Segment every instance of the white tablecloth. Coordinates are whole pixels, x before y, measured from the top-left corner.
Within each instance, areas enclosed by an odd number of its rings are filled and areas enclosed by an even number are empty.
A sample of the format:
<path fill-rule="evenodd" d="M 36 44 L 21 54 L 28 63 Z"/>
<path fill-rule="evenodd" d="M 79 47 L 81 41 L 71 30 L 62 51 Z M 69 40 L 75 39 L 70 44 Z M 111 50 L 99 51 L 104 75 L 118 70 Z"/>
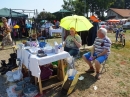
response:
<path fill-rule="evenodd" d="M 58 29 L 49 29 L 49 34 L 51 37 L 53 33 L 60 33 L 61 34 L 62 33 L 62 29 L 60 28 Z"/>
<path fill-rule="evenodd" d="M 40 57 L 42 58 L 38 57 L 36 56 L 38 55 L 32 54 L 27 50 L 23 49 L 22 51 L 22 49 L 18 49 L 17 52 L 17 57 L 22 59 L 22 63 L 31 71 L 32 75 L 36 77 L 40 77 L 41 69 L 40 71 L 39 65 L 43 65 L 59 60 L 64 59 L 70 56 L 70 54 L 69 53 L 64 51 L 57 54 L 53 53 L 47 54 L 47 56 L 45 57 Z M 28 59 L 28 58 L 30 54 L 30 59 Z"/>

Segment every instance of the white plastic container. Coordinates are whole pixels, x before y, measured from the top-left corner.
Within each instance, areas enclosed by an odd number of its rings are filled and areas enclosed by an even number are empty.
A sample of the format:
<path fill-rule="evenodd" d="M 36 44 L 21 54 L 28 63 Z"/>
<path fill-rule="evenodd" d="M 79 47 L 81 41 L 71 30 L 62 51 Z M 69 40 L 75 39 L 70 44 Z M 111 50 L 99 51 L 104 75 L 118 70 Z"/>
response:
<path fill-rule="evenodd" d="M 46 46 L 48 47 L 44 47 L 43 49 L 45 53 L 52 53 L 53 52 L 53 48 L 50 46 Z"/>
<path fill-rule="evenodd" d="M 58 52 L 58 43 L 56 42 L 54 42 L 55 50 L 56 55 Z"/>

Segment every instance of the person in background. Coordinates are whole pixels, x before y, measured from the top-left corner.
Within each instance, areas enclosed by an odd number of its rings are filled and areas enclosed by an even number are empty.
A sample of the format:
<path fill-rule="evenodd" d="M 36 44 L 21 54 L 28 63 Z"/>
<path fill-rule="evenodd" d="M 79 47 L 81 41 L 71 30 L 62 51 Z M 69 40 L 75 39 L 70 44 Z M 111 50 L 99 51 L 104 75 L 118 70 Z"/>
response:
<path fill-rule="evenodd" d="M 2 28 L 0 24 L 0 35 L 2 35 Z"/>
<path fill-rule="evenodd" d="M 54 25 L 49 21 L 48 20 L 45 24 L 45 28 L 48 29 L 52 26 Z"/>
<path fill-rule="evenodd" d="M 45 36 L 48 37 L 49 37 L 49 32 L 50 24 L 48 20 L 45 24 L 45 33 L 46 31 Z"/>
<path fill-rule="evenodd" d="M 97 36 L 95 40 L 93 45 L 94 49 L 94 52 L 92 57 L 90 52 L 84 54 L 83 57 L 83 58 L 85 61 L 89 66 L 89 69 L 85 72 L 90 73 L 94 73 L 95 71 L 93 66 L 90 59 L 89 61 L 89 59 L 91 56 L 93 61 L 94 60 L 96 71 L 95 79 L 96 77 L 96 79 L 100 79 L 101 78 L 100 74 L 100 70 L 101 66 L 100 64 L 105 61 L 108 57 L 108 56 L 110 53 L 111 41 L 107 36 L 107 30 L 104 28 L 100 28 L 97 33 Z"/>
<path fill-rule="evenodd" d="M 2 17 L 2 21 L 3 25 L 2 30 L 3 28 L 3 34 L 2 35 L 3 37 L 1 45 L 1 47 L 2 45 L 1 50 L 3 50 L 5 46 L 10 45 L 14 46 L 13 45 L 13 43 L 10 32 L 11 32 L 11 28 L 10 27 L 7 23 L 7 19 L 4 17 Z"/>
<path fill-rule="evenodd" d="M 56 20 L 54 20 L 53 22 L 54 26 L 56 24 Z"/>
<path fill-rule="evenodd" d="M 116 42 L 118 42 L 119 32 L 120 34 L 120 29 L 118 27 L 115 34 L 116 40 Z"/>
<path fill-rule="evenodd" d="M 39 43 L 37 39 L 37 33 L 33 33 L 35 34 L 32 34 L 30 38 L 28 39 L 26 43 L 23 43 L 27 46 L 32 46 L 39 47 Z"/>
<path fill-rule="evenodd" d="M 71 27 L 70 30 L 70 36 L 69 34 L 65 40 L 64 47 L 64 51 L 70 52 L 68 53 L 72 56 L 76 56 L 78 54 L 79 50 L 79 49 L 82 45 L 81 42 L 81 38 L 77 33 L 75 29 L 76 28 Z"/>
<path fill-rule="evenodd" d="M 58 27 L 59 29 L 60 22 L 58 21 L 56 21 L 55 25 L 57 30 Z"/>
<path fill-rule="evenodd" d="M 49 34 L 49 30 L 51 26 L 52 28 L 53 24 L 49 21 L 48 20 L 45 24 L 45 28 L 46 36 L 49 37 L 50 35 Z"/>

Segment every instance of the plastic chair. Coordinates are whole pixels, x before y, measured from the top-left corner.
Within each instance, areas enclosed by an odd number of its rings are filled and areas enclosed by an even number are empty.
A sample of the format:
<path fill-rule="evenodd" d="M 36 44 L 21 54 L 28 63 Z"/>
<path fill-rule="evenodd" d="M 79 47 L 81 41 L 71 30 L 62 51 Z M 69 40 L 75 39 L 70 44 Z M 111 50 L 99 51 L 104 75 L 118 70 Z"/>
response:
<path fill-rule="evenodd" d="M 45 41 L 45 37 L 39 37 L 38 39 L 39 45 L 41 48 L 45 47 L 46 43 Z"/>

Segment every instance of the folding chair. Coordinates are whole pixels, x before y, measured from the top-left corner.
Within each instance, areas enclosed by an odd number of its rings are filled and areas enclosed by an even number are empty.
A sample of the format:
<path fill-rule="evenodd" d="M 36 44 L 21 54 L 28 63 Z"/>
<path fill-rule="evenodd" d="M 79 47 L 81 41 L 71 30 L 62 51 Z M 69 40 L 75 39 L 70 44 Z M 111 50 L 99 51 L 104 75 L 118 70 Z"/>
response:
<path fill-rule="evenodd" d="M 102 64 L 102 68 L 100 73 L 102 73 L 105 68 L 105 73 L 106 71 L 106 67 L 105 66 L 108 59 L 108 58 L 102 63 L 100 64 Z"/>

